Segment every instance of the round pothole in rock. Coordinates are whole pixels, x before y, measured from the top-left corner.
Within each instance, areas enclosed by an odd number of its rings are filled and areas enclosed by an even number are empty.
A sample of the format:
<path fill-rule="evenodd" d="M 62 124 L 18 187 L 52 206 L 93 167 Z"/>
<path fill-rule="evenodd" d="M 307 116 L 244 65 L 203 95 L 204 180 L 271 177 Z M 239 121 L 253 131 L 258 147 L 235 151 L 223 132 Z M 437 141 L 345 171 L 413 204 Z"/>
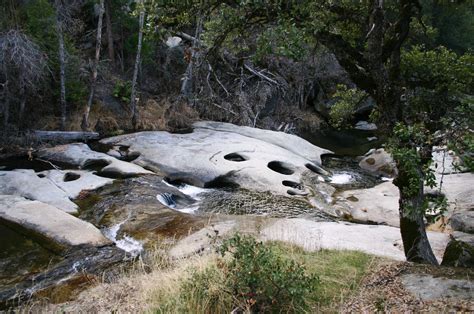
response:
<path fill-rule="evenodd" d="M 303 186 L 299 183 L 293 181 L 285 180 L 283 181 L 282 182 L 282 183 L 284 186 L 291 187 L 296 189 L 303 190 Z"/>
<path fill-rule="evenodd" d="M 324 175 L 328 174 L 326 172 L 326 171 L 319 167 L 313 164 L 309 163 L 308 163 L 304 165 L 306 166 L 305 167 L 313 172 Z"/>
<path fill-rule="evenodd" d="M 64 182 L 68 182 L 78 180 L 80 177 L 80 175 L 76 173 L 70 172 L 68 172 L 64 175 L 63 180 Z"/>
<path fill-rule="evenodd" d="M 243 156 L 237 153 L 230 153 L 226 155 L 225 154 L 224 159 L 231 161 L 238 162 L 246 161 L 247 159 Z"/>
<path fill-rule="evenodd" d="M 272 170 L 279 173 L 286 175 L 290 175 L 294 173 L 293 166 L 287 163 L 278 161 L 270 161 L 267 166 Z"/>
<path fill-rule="evenodd" d="M 40 173 L 36 175 L 40 178 L 45 178 L 46 177 L 45 174 Z"/>

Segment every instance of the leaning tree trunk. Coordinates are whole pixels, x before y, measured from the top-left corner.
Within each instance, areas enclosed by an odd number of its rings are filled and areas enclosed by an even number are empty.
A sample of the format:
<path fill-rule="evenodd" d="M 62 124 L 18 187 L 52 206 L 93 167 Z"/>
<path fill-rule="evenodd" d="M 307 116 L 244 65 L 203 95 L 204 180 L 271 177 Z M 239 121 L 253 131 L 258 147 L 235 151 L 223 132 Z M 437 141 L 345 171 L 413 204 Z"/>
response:
<path fill-rule="evenodd" d="M 199 44 L 200 44 L 199 40 L 200 34 L 202 30 L 202 19 L 203 18 L 199 17 L 196 24 L 196 29 L 194 38 L 192 40 L 192 45 L 189 49 L 187 58 L 188 64 L 186 71 L 183 77 L 180 92 L 180 97 L 185 97 L 188 101 L 191 97 L 192 93 L 193 80 L 194 81 L 193 75 L 195 63 L 199 56 Z"/>
<path fill-rule="evenodd" d="M 408 188 L 410 184 L 410 179 L 414 176 L 401 166 L 399 169 L 399 174 L 393 183 L 399 187 L 400 195 L 399 204 L 400 228 L 404 249 L 405 255 L 408 261 L 419 263 L 438 265 L 438 261 L 434 255 L 426 233 L 424 218 L 424 187 L 423 180 L 419 179 L 418 187 L 417 191 L 413 191 Z M 422 171 L 421 166 L 417 170 L 419 178 L 422 178 Z"/>
<path fill-rule="evenodd" d="M 60 12 L 56 12 L 57 16 L 56 21 L 56 25 L 58 40 L 58 50 L 60 69 L 60 97 L 61 119 L 61 130 L 65 130 L 66 126 L 67 105 L 66 100 L 66 84 L 65 69 L 66 65 L 65 56 L 65 48 L 63 32 L 63 24 L 60 17 Z M 59 10 L 59 5 L 56 9 Z"/>
<path fill-rule="evenodd" d="M 111 5 L 110 0 L 106 0 L 105 5 L 106 28 L 107 34 L 107 36 L 108 56 L 112 63 L 115 63 L 115 55 L 114 48 L 113 33 L 111 19 L 111 12 L 112 8 Z"/>
<path fill-rule="evenodd" d="M 138 5 L 140 6 L 139 23 L 139 32 L 136 57 L 132 82 L 131 92 L 130 107 L 132 114 L 132 125 L 135 130 L 137 128 L 138 118 L 138 114 L 136 100 L 136 86 L 139 68 L 140 68 L 141 57 L 141 53 L 143 34 L 143 28 L 145 13 L 144 5 L 142 0 L 138 0 Z"/>
<path fill-rule="evenodd" d="M 100 0 L 100 5 L 97 30 L 96 46 L 94 64 L 93 62 L 92 69 L 90 92 L 87 105 L 84 113 L 81 125 L 82 130 L 85 131 L 89 128 L 89 115 L 93 100 L 94 96 L 97 78 L 97 70 L 100 57 L 101 45 L 102 33 L 102 29 L 104 9 L 104 0 Z"/>

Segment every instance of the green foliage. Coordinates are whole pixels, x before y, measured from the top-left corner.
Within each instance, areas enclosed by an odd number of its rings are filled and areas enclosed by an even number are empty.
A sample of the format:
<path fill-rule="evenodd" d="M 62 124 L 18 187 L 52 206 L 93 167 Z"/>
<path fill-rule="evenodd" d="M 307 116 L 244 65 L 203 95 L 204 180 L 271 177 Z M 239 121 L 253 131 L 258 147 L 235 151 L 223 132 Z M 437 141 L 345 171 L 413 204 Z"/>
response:
<path fill-rule="evenodd" d="M 308 38 L 302 30 L 292 25 L 276 25 L 278 26 L 268 28 L 260 34 L 257 40 L 256 49 L 255 60 L 258 61 L 269 55 L 286 57 L 295 60 L 300 60 L 307 56 L 308 50 L 307 48 Z"/>
<path fill-rule="evenodd" d="M 225 266 L 226 287 L 237 301 L 237 305 L 245 304 L 254 312 L 272 312 L 279 311 L 286 312 L 292 310 L 302 310 L 307 309 L 308 305 L 306 301 L 307 296 L 317 288 L 319 281 L 318 277 L 306 274 L 305 268 L 294 261 L 277 256 L 272 249 L 251 237 L 237 235 L 225 241 L 219 250 L 222 256 L 229 254 L 232 258 Z"/>
<path fill-rule="evenodd" d="M 317 291 L 319 280 L 317 276 L 306 273 L 306 268 L 286 256 L 278 247 L 261 243 L 249 236 L 241 236 L 237 234 L 223 243 L 219 250 L 222 258 L 203 270 L 191 269 L 189 278 L 181 283 L 179 296 L 170 300 L 160 306 L 160 312 L 166 312 L 171 309 L 178 312 L 225 313 L 236 309 L 240 312 L 301 312 L 309 309 L 309 302 L 311 298 Z"/>
<path fill-rule="evenodd" d="M 113 91 L 113 96 L 123 102 L 128 103 L 130 102 L 131 92 L 132 85 L 130 81 L 124 81 L 118 80 L 115 84 Z"/>
<path fill-rule="evenodd" d="M 366 93 L 356 88 L 348 88 L 347 86 L 339 84 L 341 85 L 337 85 L 337 89 L 333 96 L 336 101 L 332 107 L 329 113 L 330 117 L 330 121 L 333 126 L 337 128 L 341 128 L 347 126 L 352 119 L 356 107 L 367 95 Z"/>

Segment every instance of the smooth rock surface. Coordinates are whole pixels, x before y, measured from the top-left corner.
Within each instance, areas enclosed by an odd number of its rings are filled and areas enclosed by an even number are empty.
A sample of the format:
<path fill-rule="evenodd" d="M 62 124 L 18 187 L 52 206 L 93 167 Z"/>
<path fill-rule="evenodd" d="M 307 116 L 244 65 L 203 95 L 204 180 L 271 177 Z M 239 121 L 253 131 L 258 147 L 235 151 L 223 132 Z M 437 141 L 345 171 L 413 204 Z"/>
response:
<path fill-rule="evenodd" d="M 403 284 L 407 290 L 422 300 L 426 301 L 444 298 L 451 298 L 471 300 L 473 297 L 473 284 L 471 280 L 453 279 L 441 277 L 436 277 L 426 274 L 405 274 L 401 276 Z"/>
<path fill-rule="evenodd" d="M 436 146 L 433 147 L 432 156 L 433 163 L 430 168 L 434 169 L 438 174 L 449 174 L 461 172 L 460 171 L 459 167 L 461 167 L 462 162 L 458 156 L 456 156 L 454 152 L 449 150 L 445 147 Z"/>
<path fill-rule="evenodd" d="M 445 195 L 452 210 L 456 212 L 461 211 L 474 210 L 474 173 L 458 173 L 456 174 L 451 174 L 442 176 L 440 175 L 436 175 L 437 187 L 433 188 L 434 189 L 426 188 L 427 192 L 439 192 L 439 186 L 441 186 L 441 193 Z"/>
<path fill-rule="evenodd" d="M 342 192 L 341 196 L 344 200 L 343 204 L 348 206 L 350 212 L 353 219 L 362 222 L 374 222 L 380 224 L 384 224 L 392 226 L 399 227 L 399 189 L 391 182 L 385 182 L 372 188 L 355 190 L 349 190 Z"/>
<path fill-rule="evenodd" d="M 263 141 L 283 148 L 300 156 L 321 165 L 321 155 L 333 153 L 331 151 L 318 147 L 299 137 L 298 136 L 286 133 L 243 126 L 239 126 L 229 123 L 206 121 L 201 121 L 193 124 L 194 128 L 199 129 L 207 129 L 217 131 L 233 133 L 239 134 L 251 138 Z"/>
<path fill-rule="evenodd" d="M 6 171 L 0 171 L 0 193 L 6 195 L 14 195 L 24 197 L 28 199 L 40 201 L 56 207 L 68 213 L 77 214 L 78 207 L 69 198 L 66 192 L 61 189 L 48 179 L 38 177 L 38 175 L 32 170 L 25 170 Z"/>
<path fill-rule="evenodd" d="M 63 247 L 74 246 L 85 244 L 99 246 L 112 243 L 106 239 L 98 229 L 91 224 L 66 213 L 63 211 L 50 205 L 37 201 L 31 201 L 22 197 L 7 195 L 0 195 L 0 220 L 16 229 L 39 237 L 44 240 L 53 242 L 61 248 Z"/>
<path fill-rule="evenodd" d="M 224 236 L 228 234 L 233 230 L 236 225 L 236 221 L 223 221 L 215 224 L 204 228 L 182 239 L 169 251 L 169 256 L 174 259 L 179 259 L 188 257 L 194 254 L 200 253 L 210 248 L 213 243 L 220 237 Z"/>
<path fill-rule="evenodd" d="M 93 168 L 100 168 L 99 172 L 104 175 L 108 175 L 116 177 L 123 177 L 134 176 L 142 174 L 148 174 L 153 173 L 135 164 L 123 161 L 103 153 L 97 152 L 90 149 L 89 146 L 83 143 L 73 143 L 40 150 L 37 156 L 48 161 L 71 165 L 84 169 Z"/>
<path fill-rule="evenodd" d="M 453 229 L 453 230 L 460 231 L 468 233 L 474 233 L 474 211 L 462 211 L 460 212 L 456 212 L 451 216 L 450 220 L 450 224 Z"/>
<path fill-rule="evenodd" d="M 366 153 L 362 160 L 359 162 L 359 166 L 363 169 L 376 174 L 391 177 L 395 177 L 398 173 L 395 162 L 394 161 L 390 154 L 386 152 L 383 148 L 378 149 L 373 149 Z"/>
<path fill-rule="evenodd" d="M 344 222 L 316 222 L 304 219 L 279 219 L 264 226 L 260 232 L 262 240 L 271 240 L 288 242 L 299 246 L 310 251 L 317 251 L 323 249 L 352 250 L 362 251 L 367 253 L 390 258 L 397 260 L 405 260 L 400 232 L 399 228 L 388 226 L 355 224 Z M 428 232 L 428 238 L 436 256 L 440 261 L 445 248 L 449 240 L 449 235 L 435 232 Z"/>
<path fill-rule="evenodd" d="M 173 134 L 166 132 L 143 132 L 104 139 L 101 143 L 110 144 L 116 147 L 127 146 L 130 153 L 141 154 L 133 162 L 168 177 L 173 181 L 179 181 L 201 187 L 239 186 L 250 190 L 267 191 L 284 195 L 305 195 L 309 193 L 301 183 L 302 174 L 311 172 L 326 173 L 320 166 L 320 155 L 329 151 L 317 147 L 300 138 L 283 133 L 235 126 L 230 124 L 208 123 L 200 127 L 196 127 L 192 133 L 184 134 Z M 216 127 L 223 130 L 216 131 Z"/>
<path fill-rule="evenodd" d="M 100 177 L 89 171 L 77 170 L 49 170 L 39 173 L 39 174 L 50 180 L 57 186 L 67 194 L 69 198 L 73 199 L 78 197 L 81 191 L 86 190 L 94 190 L 108 184 L 112 183 L 115 180 L 108 178 Z"/>

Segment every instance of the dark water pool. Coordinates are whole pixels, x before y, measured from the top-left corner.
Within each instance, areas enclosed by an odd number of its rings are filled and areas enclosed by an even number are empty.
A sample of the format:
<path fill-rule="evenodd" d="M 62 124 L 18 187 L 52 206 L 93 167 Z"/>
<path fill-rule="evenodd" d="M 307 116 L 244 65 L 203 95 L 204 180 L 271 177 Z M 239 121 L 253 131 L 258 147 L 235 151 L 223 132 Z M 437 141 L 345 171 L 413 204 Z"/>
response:
<path fill-rule="evenodd" d="M 316 146 L 333 151 L 336 155 L 345 156 L 358 156 L 363 155 L 368 151 L 373 148 L 379 147 L 383 144 L 383 140 L 373 131 L 365 131 L 352 129 L 348 130 L 322 129 L 323 130 L 311 131 L 305 131 L 300 134 L 300 136 Z"/>

